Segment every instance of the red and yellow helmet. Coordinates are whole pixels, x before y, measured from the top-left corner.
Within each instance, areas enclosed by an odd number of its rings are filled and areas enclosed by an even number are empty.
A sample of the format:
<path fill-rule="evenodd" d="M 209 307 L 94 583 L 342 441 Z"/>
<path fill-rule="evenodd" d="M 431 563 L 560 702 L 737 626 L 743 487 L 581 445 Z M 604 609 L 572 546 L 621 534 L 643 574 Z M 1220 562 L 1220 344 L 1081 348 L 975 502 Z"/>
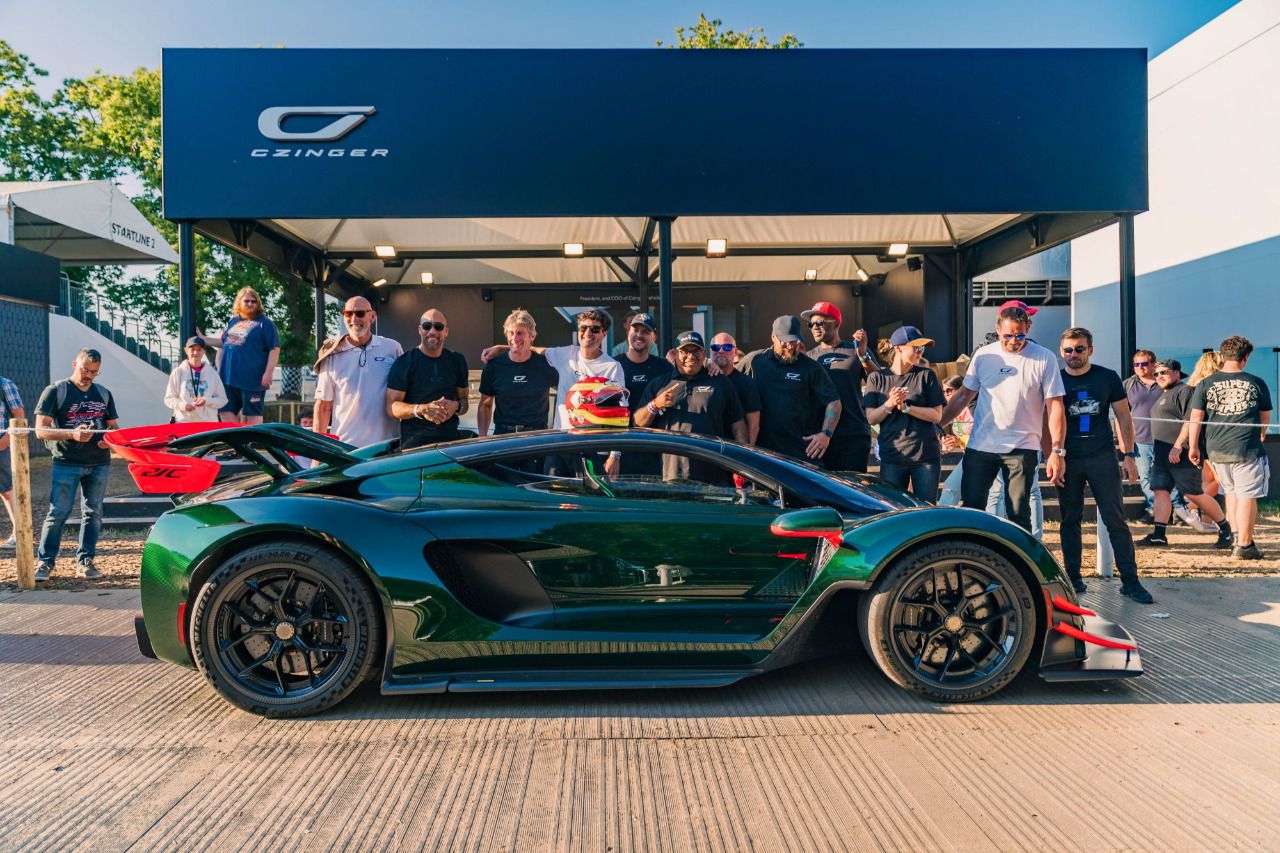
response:
<path fill-rule="evenodd" d="M 625 387 L 604 377 L 592 376 L 580 380 L 571 387 L 566 400 L 566 407 L 569 424 L 574 427 L 603 426 L 625 428 L 630 424 L 629 395 Z"/>

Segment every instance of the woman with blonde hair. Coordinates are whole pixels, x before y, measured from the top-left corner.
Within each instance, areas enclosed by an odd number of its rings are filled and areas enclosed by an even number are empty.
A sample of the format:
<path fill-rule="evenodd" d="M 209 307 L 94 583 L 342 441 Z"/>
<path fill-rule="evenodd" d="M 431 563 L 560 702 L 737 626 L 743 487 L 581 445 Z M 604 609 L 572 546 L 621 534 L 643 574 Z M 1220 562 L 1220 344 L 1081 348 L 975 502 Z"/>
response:
<path fill-rule="evenodd" d="M 219 413 L 224 422 L 262 423 L 266 389 L 270 387 L 280 351 L 280 340 L 275 326 L 266 314 L 259 293 L 247 285 L 238 291 L 225 329 L 219 334 L 202 334 L 205 344 L 219 350 L 218 371 L 224 385 L 228 400 Z"/>
<path fill-rule="evenodd" d="M 1215 351 L 1210 350 L 1203 353 L 1187 380 L 1188 385 L 1194 387 L 1221 368 L 1222 361 L 1220 355 Z M 1204 454 L 1202 449 L 1202 462 L 1201 466 L 1202 486 L 1205 495 L 1210 498 L 1216 497 L 1219 490 L 1218 480 L 1212 465 L 1207 458 L 1203 458 Z M 1202 441 L 1206 433 L 1202 431 L 1201 435 Z"/>

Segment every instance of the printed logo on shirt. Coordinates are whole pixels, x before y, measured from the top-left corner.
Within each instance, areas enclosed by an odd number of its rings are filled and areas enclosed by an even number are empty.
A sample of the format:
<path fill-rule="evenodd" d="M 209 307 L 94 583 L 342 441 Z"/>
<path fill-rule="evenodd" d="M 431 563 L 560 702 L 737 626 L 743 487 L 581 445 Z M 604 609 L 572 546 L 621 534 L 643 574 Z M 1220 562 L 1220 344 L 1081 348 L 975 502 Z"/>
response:
<path fill-rule="evenodd" d="M 798 373 L 785 373 L 785 379 L 793 381 L 799 381 L 802 375 Z"/>
<path fill-rule="evenodd" d="M 698 386 L 691 389 L 695 393 L 709 393 L 713 391 L 713 386 Z"/>
<path fill-rule="evenodd" d="M 999 369 L 999 373 L 1003 375 L 1012 375 L 1017 372 L 1016 368 L 1006 366 Z"/>
<path fill-rule="evenodd" d="M 1253 383 L 1246 380 L 1232 380 L 1217 381 L 1206 390 L 1206 410 L 1211 414 L 1222 416 L 1238 416 L 1247 414 L 1257 405 L 1259 394 L 1257 386 Z"/>
<path fill-rule="evenodd" d="M 258 324 L 257 321 L 249 320 L 241 320 L 226 330 L 226 345 L 231 346 L 240 346 L 244 345 L 249 335 Z"/>
<path fill-rule="evenodd" d="M 1102 410 L 1099 401 L 1088 397 L 1072 401 L 1068 409 L 1069 415 L 1077 417 L 1087 415 L 1097 415 Z"/>
<path fill-rule="evenodd" d="M 518 376 L 513 376 L 512 380 L 513 384 L 522 384 L 526 383 L 527 379 L 526 375 L 516 375 Z"/>
<path fill-rule="evenodd" d="M 374 356 L 374 362 L 386 362 L 393 361 L 392 357 L 378 356 Z"/>
<path fill-rule="evenodd" d="M 632 380 L 633 383 L 638 383 L 643 382 L 647 380 L 647 374 L 634 374 Z"/>
<path fill-rule="evenodd" d="M 65 417 L 65 428 L 73 429 L 81 426 L 91 428 L 97 427 L 100 420 L 104 419 L 107 411 L 106 404 L 100 401 L 93 401 L 83 400 L 75 403 L 69 408 Z"/>

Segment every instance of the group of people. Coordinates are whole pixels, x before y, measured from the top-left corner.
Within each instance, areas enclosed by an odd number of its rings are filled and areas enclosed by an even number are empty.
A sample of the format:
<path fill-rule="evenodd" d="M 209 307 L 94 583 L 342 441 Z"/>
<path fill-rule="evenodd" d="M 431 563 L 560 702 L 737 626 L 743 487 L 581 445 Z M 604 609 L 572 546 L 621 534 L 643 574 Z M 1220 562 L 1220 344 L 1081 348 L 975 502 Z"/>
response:
<path fill-rule="evenodd" d="M 1122 478 L 1142 480 L 1155 530 L 1137 544 L 1167 547 L 1166 528 L 1174 511 L 1188 517 L 1241 560 L 1263 557 L 1252 537 L 1258 500 L 1267 493 L 1269 471 L 1262 445 L 1272 406 L 1266 384 L 1244 370 L 1253 347 L 1245 338 L 1229 337 L 1184 383 L 1180 364 L 1141 349 L 1134 357 L 1134 376 L 1122 383 L 1115 371 L 1092 363 L 1092 335 L 1086 328 L 1067 329 L 1056 354 L 1029 337 L 1035 309 L 1014 300 L 1000 307 L 994 340 L 974 352 L 965 375 L 941 382 L 923 358 L 933 341 L 914 326 L 900 327 L 882 345 L 883 367 L 871 352 L 863 329 L 842 338 L 842 311 L 829 301 L 773 321 L 769 348 L 743 354 L 732 334 L 683 331 L 666 357 L 656 352 L 657 327 L 652 313 L 628 316 L 625 349 L 616 358 L 603 350 L 612 323 L 609 313 L 593 308 L 576 316 L 576 345 L 537 347 L 537 323 L 529 311 L 515 310 L 502 323 L 506 343 L 484 348 L 476 422 L 480 434 L 572 427 L 571 402 L 586 380 L 617 389 L 620 407 L 605 422 L 717 436 L 768 449 L 838 471 L 867 472 L 876 428 L 881 478 L 930 502 L 937 502 L 943 452 L 963 450 L 963 459 L 943 488 L 943 501 L 1000 513 L 1036 536 L 1041 518 L 1034 510 L 1042 459 L 1048 479 L 1059 487 L 1064 565 L 1076 590 L 1082 592 L 1080 528 L 1087 484 L 1112 544 L 1125 595 L 1143 603 L 1153 600 L 1137 579 L 1134 545 L 1123 512 Z M 399 438 L 402 449 L 456 439 L 469 399 L 467 358 L 448 347 L 449 319 L 434 307 L 420 315 L 417 346 L 405 352 L 396 340 L 374 334 L 377 312 L 365 297 L 352 297 L 341 309 L 345 334 L 324 341 L 314 365 L 317 381 L 313 428 L 358 447 Z M 88 348 L 77 354 L 70 377 L 45 388 L 37 406 L 36 433 L 54 452 L 52 491 L 38 551 L 37 581 L 49 578 L 77 489 L 84 493 L 76 574 L 97 578 L 94 558 L 110 456 L 100 432 L 116 427 L 117 414 L 110 392 L 95 383 L 102 355 Z M 192 337 L 169 379 L 164 400 L 175 421 L 262 421 L 264 396 L 279 354 L 279 338 L 255 291 L 243 288 L 224 331 Z M 689 478 L 688 459 L 624 459 L 615 452 L 605 462 L 605 474 Z M 14 383 L 0 379 L 1 423 L 24 414 Z M 0 466 L 0 495 L 10 501 L 7 466 Z M 1226 496 L 1226 514 L 1212 498 L 1219 487 Z M 562 460 L 548 459 L 545 471 L 555 475 Z"/>

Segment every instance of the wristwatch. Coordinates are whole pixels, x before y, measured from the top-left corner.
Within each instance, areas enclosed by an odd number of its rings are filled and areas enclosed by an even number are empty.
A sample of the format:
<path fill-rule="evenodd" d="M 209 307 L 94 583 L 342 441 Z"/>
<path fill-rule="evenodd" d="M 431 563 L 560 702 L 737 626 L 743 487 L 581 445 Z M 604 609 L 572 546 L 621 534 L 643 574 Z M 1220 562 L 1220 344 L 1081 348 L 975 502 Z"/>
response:
<path fill-rule="evenodd" d="M 905 401 L 899 406 L 898 410 L 903 413 L 909 413 L 910 404 Z"/>
<path fill-rule="evenodd" d="M 1051 449 L 1051 453 L 1060 457 L 1066 457 L 1067 453 L 1065 447 L 1056 447 Z"/>
<path fill-rule="evenodd" d="M 821 431 L 821 433 L 830 439 L 833 434 L 832 430 L 824 428 Z"/>
<path fill-rule="evenodd" d="M 1129 451 L 1124 453 L 1125 457 L 1137 459 L 1139 455 L 1136 451 Z"/>

